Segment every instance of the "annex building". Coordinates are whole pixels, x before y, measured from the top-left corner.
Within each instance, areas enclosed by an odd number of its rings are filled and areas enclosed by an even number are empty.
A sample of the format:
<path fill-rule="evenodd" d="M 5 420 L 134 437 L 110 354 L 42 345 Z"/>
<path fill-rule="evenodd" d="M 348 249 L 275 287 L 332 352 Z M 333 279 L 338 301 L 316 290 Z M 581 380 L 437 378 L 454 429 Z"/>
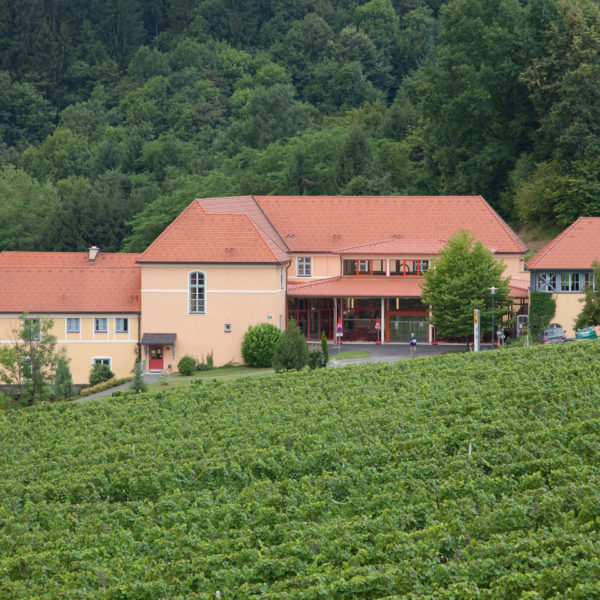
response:
<path fill-rule="evenodd" d="M 104 253 L 96 247 L 82 253 L 0 252 L 0 343 L 11 343 L 11 334 L 25 310 L 31 318 L 52 319 L 58 343 L 67 349 L 75 383 L 86 382 L 93 363 L 108 363 L 118 377 L 131 374 L 137 352 L 141 351 L 146 370 L 173 371 L 182 355 L 189 354 L 201 360 L 212 354 L 215 365 L 241 361 L 241 341 L 248 326 L 267 321 L 282 329 L 293 316 L 309 340 L 319 340 L 322 331 L 332 340 L 340 321 L 344 341 L 405 342 L 412 331 L 425 343 L 436 339 L 427 306 L 422 304 L 420 283 L 448 238 L 461 229 L 467 229 L 505 264 L 516 312 L 526 312 L 530 280 L 524 266 L 525 245 L 481 196 L 245 196 L 241 197 L 195 199 L 142 254 Z"/>
<path fill-rule="evenodd" d="M 555 321 L 560 323 L 569 337 L 575 336 L 574 322 L 583 307 L 582 301 L 585 297 L 584 288 L 589 285 L 596 286 L 599 282 L 594 282 L 593 271 L 593 263 L 600 260 L 600 217 L 579 217 L 527 262 L 531 280 L 531 290 L 544 292 L 552 294 L 556 301 Z"/>

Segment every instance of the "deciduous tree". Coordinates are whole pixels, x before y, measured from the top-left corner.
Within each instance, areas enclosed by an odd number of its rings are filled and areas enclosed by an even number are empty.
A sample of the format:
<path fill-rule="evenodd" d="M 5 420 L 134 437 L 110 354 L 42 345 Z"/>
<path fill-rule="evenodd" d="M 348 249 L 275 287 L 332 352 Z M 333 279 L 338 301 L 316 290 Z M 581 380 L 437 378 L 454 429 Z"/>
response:
<path fill-rule="evenodd" d="M 425 273 L 425 281 L 422 287 L 422 302 L 431 305 L 434 325 L 437 337 L 461 338 L 468 342 L 473 333 L 473 309 L 480 309 L 481 326 L 482 332 L 491 331 L 491 287 L 496 288 L 494 299 L 494 313 L 497 324 L 502 316 L 509 313 L 509 288 L 507 280 L 502 278 L 506 265 L 496 260 L 491 252 L 480 242 L 475 240 L 470 232 L 462 230 L 450 238 L 435 262 L 434 267 Z"/>

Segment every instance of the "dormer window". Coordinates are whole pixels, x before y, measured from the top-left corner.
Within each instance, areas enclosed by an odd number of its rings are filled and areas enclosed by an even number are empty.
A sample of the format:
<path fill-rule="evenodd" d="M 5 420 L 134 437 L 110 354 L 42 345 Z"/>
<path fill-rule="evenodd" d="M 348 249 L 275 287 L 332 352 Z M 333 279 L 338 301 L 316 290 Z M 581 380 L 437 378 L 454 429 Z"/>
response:
<path fill-rule="evenodd" d="M 297 259 L 297 266 L 296 273 L 298 277 L 312 277 L 312 256 L 299 256 Z"/>

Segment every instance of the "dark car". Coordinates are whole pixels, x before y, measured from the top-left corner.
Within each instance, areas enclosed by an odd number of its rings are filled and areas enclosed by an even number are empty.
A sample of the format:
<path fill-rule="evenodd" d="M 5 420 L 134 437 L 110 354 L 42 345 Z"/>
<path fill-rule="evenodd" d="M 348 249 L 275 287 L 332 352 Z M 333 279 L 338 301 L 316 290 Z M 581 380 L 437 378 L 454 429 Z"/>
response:
<path fill-rule="evenodd" d="M 556 328 L 548 329 L 544 331 L 542 340 L 544 344 L 551 343 L 561 343 L 567 340 L 565 333 L 562 329 Z"/>

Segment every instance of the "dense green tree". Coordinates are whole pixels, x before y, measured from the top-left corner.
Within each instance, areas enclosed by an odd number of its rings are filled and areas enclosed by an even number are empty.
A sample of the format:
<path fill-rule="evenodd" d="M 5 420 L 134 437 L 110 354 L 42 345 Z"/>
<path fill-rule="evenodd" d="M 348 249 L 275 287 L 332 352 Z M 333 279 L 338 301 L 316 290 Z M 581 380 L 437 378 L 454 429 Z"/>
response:
<path fill-rule="evenodd" d="M 509 314 L 509 282 L 501 277 L 507 265 L 497 261 L 491 252 L 480 242 L 475 240 L 470 232 L 463 230 L 450 238 L 440 253 L 433 268 L 425 273 L 425 281 L 422 287 L 422 303 L 431 305 L 433 320 L 437 338 L 462 338 L 468 343 L 473 333 L 473 309 L 480 309 L 481 332 L 491 332 L 491 287 L 496 288 L 494 303 L 494 312 L 497 324 L 503 315 Z"/>
<path fill-rule="evenodd" d="M 530 134 L 534 117 L 524 84 L 519 81 L 519 75 L 527 65 L 532 51 L 532 44 L 526 24 L 525 9 L 518 0 L 456 0 L 446 6 L 441 17 L 441 28 L 435 63 L 427 69 L 427 78 L 422 88 L 425 115 L 428 119 L 426 133 L 434 172 L 439 172 L 439 190 L 446 193 L 481 194 L 496 207 L 509 173 L 520 153 L 527 150 L 530 145 Z"/>
<path fill-rule="evenodd" d="M 48 244 L 46 237 L 48 229 L 48 217 L 53 211 L 57 202 L 56 193 L 53 187 L 49 184 L 41 184 L 23 171 L 12 166 L 6 166 L 0 169 L 0 250 L 52 250 L 52 245 Z"/>

